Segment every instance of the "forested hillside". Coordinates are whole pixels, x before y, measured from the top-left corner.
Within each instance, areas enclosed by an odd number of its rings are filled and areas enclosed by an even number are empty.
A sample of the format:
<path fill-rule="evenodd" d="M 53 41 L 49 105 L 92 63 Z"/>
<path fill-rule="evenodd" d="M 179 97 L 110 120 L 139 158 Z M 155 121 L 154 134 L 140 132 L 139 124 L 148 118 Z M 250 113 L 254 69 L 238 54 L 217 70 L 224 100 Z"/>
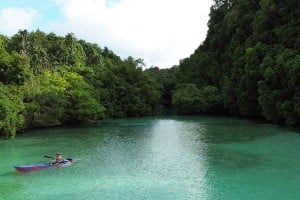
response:
<path fill-rule="evenodd" d="M 180 73 L 182 77 L 177 80 L 177 85 L 173 95 L 172 103 L 177 110 L 182 113 L 218 113 L 249 117 L 262 118 L 274 123 L 293 125 L 299 125 L 300 121 L 300 0 L 215 0 L 210 13 L 209 28 L 206 39 L 190 57 L 180 61 Z"/>
<path fill-rule="evenodd" d="M 65 124 L 88 123 L 110 117 L 119 117 L 140 116 L 153 113 L 159 106 L 162 88 L 160 84 L 142 71 L 143 61 L 129 57 L 123 60 L 107 48 L 103 49 L 96 45 L 82 40 L 77 40 L 73 34 L 69 34 L 64 37 L 57 36 L 53 33 L 47 34 L 40 31 L 30 32 L 23 30 L 11 37 L 0 36 L 0 134 L 8 138 L 14 138 L 16 133 L 31 128 L 45 127 Z"/>
<path fill-rule="evenodd" d="M 175 111 L 182 114 L 215 114 L 230 115 L 265 119 L 273 123 L 292 125 L 300 125 L 300 0 L 215 0 L 210 13 L 209 28 L 206 39 L 189 58 L 182 59 L 179 66 L 175 66 L 170 69 L 151 68 L 143 71 L 143 60 L 130 57 L 122 59 L 106 47 L 102 48 L 97 45 L 76 38 L 73 34 L 69 34 L 64 37 L 58 36 L 53 33 L 47 34 L 38 30 L 33 32 L 29 32 L 25 30 L 20 31 L 10 38 L 0 35 L 0 134 L 7 138 L 14 138 L 17 133 L 32 128 L 44 127 L 68 124 L 88 123 L 111 117 L 120 117 L 141 116 L 156 113 L 169 113 Z"/>

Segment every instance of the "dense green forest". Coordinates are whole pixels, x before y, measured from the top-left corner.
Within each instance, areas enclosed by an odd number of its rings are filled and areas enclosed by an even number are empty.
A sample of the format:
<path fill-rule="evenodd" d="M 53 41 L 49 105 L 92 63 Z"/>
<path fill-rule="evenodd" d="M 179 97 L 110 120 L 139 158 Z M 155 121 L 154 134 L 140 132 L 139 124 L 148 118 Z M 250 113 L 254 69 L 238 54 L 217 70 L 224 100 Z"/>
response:
<path fill-rule="evenodd" d="M 0 134 L 7 138 L 14 138 L 17 133 L 33 128 L 47 127 L 67 124 L 92 123 L 106 118 L 140 116 L 152 114 L 174 112 L 182 114 L 214 114 L 231 115 L 265 119 L 273 123 L 292 125 L 300 125 L 300 0 L 214 0 L 214 4 L 211 8 L 210 17 L 208 24 L 209 29 L 205 40 L 190 57 L 181 60 L 180 65 L 167 69 L 152 68 L 143 70 L 143 60 L 130 57 L 122 59 L 106 47 L 102 48 L 97 45 L 78 39 L 71 33 L 63 37 L 52 33 L 48 34 L 38 30 L 31 32 L 21 30 L 10 38 L 0 34 Z"/>
<path fill-rule="evenodd" d="M 177 81 L 176 89 L 173 94 L 172 104 L 182 113 L 203 113 L 226 114 L 248 117 L 263 118 L 273 123 L 295 125 L 300 125 L 300 0 L 215 0 L 210 13 L 209 28 L 206 39 L 189 58 L 181 60 L 180 67 L 180 73 L 182 78 Z"/>
<path fill-rule="evenodd" d="M 23 29 L 10 38 L 0 35 L 0 132 L 6 138 L 14 138 L 16 133 L 32 128 L 55 126 L 64 124 L 87 123 L 95 122 L 102 119 L 112 117 L 125 117 L 146 115 L 154 113 L 159 107 L 161 94 L 163 90 L 162 85 L 142 70 L 143 60 L 130 57 L 123 60 L 106 47 L 102 49 L 98 46 L 82 40 L 77 40 L 73 34 L 69 34 L 64 37 L 59 37 L 52 33 L 46 34 L 40 31 L 29 32 Z"/>

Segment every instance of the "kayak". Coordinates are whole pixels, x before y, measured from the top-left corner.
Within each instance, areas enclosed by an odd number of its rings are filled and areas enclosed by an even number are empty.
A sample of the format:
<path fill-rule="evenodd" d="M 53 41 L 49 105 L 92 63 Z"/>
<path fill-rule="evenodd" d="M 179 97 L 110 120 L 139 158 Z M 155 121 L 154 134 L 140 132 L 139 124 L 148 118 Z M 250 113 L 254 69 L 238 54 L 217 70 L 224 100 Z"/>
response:
<path fill-rule="evenodd" d="M 67 158 L 67 159 L 60 161 L 62 162 L 54 163 L 52 162 L 48 163 L 34 164 L 28 165 L 14 166 L 14 168 L 18 171 L 31 171 L 47 168 L 57 166 L 64 166 L 69 165 L 73 163 L 73 159 L 71 158 Z"/>

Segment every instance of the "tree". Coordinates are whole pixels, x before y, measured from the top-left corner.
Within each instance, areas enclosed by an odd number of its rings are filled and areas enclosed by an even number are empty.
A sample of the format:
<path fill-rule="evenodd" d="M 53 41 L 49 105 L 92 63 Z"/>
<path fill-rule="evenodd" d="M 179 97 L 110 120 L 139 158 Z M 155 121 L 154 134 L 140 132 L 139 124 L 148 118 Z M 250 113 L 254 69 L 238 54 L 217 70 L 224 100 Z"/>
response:
<path fill-rule="evenodd" d="M 204 111 L 207 106 L 204 98 L 203 94 L 200 93 L 200 91 L 195 84 L 186 84 L 188 85 L 183 85 L 174 92 L 172 100 L 172 104 L 180 113 L 187 114 L 196 114 L 201 112 Z"/>
<path fill-rule="evenodd" d="M 63 75 L 68 84 L 67 88 L 65 93 L 67 102 L 65 109 L 65 115 L 62 121 L 69 123 L 84 123 L 91 122 L 102 119 L 104 116 L 104 112 L 105 108 L 98 102 L 93 94 L 93 88 L 84 81 L 83 77 L 73 72 L 68 72 Z"/>
<path fill-rule="evenodd" d="M 218 110 L 224 110 L 226 113 L 231 114 L 258 118 L 262 117 L 271 122 L 294 125 L 299 125 L 299 113 L 298 66 L 300 62 L 296 55 L 300 53 L 299 27 L 300 17 L 300 2 L 295 0 L 280 1 L 276 0 L 263 0 L 259 1 L 251 0 L 244 0 L 230 1 L 216 0 L 211 8 L 210 19 L 208 24 L 209 28 L 206 39 L 195 51 L 190 57 L 183 59 L 180 63 L 180 72 L 185 76 L 182 79 L 185 84 L 195 84 L 199 88 L 199 92 L 203 94 L 203 87 L 210 86 L 214 86 L 221 95 L 222 108 L 214 109 L 208 109 L 214 113 Z M 174 98 L 177 98 L 174 103 L 180 99 L 184 102 L 184 97 L 192 96 L 183 88 L 175 92 Z"/>
<path fill-rule="evenodd" d="M 0 83 L 0 134 L 4 136 L 6 139 L 15 138 L 17 131 L 19 131 L 23 130 L 24 120 L 24 105 L 22 101 L 22 93 L 16 87 L 12 86 L 6 86 Z"/>

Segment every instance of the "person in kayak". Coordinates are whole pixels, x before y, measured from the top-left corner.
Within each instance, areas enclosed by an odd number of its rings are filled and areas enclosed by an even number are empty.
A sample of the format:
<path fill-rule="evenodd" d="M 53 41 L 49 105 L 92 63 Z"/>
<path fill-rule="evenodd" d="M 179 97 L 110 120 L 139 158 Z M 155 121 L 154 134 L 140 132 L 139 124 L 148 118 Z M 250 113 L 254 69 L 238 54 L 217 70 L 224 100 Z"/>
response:
<path fill-rule="evenodd" d="M 56 164 L 62 162 L 64 160 L 61 154 L 60 153 L 56 153 L 56 156 L 55 156 L 53 164 Z"/>

